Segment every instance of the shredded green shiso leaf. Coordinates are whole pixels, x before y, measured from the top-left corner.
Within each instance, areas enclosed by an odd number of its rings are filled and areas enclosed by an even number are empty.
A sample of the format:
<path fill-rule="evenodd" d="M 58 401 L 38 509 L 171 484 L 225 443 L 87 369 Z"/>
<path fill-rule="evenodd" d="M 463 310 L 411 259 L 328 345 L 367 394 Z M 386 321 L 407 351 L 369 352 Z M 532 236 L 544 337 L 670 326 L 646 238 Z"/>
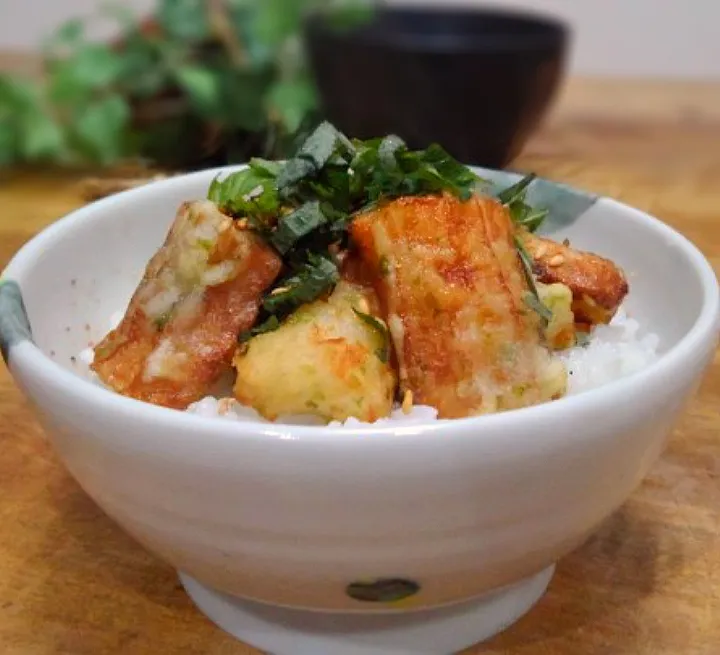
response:
<path fill-rule="evenodd" d="M 362 321 L 379 335 L 382 341 L 382 346 L 376 350 L 376 355 L 382 363 L 388 363 L 390 355 L 390 337 L 389 330 L 382 321 L 370 314 L 365 313 L 357 309 L 353 308 L 353 310 L 358 317 Z"/>
<path fill-rule="evenodd" d="M 261 235 L 282 256 L 287 271 L 264 299 L 258 325 L 239 336 L 242 342 L 262 333 L 274 330 L 297 308 L 321 297 L 332 289 L 339 279 L 338 265 L 333 253 L 348 246 L 348 227 L 355 216 L 383 202 L 405 196 L 451 193 L 463 201 L 468 200 L 485 183 L 473 171 L 453 158 L 440 145 L 432 145 L 425 150 L 413 151 L 398 137 L 393 135 L 367 140 L 350 139 L 328 122 L 321 123 L 301 146 L 294 157 L 284 162 L 253 159 L 246 168 L 221 179 L 213 179 L 207 196 L 230 216 L 247 220 L 250 227 Z M 533 210 L 525 202 L 525 192 L 534 179 L 532 174 L 496 196 L 508 208 L 514 221 L 531 232 L 538 228 L 546 213 Z M 537 292 L 533 280 L 530 284 L 536 298 Z"/>
<path fill-rule="evenodd" d="M 535 232 L 540 226 L 548 214 L 548 210 L 544 209 L 538 210 L 533 208 L 526 203 L 526 196 L 529 186 L 533 183 L 536 178 L 536 174 L 532 173 L 524 177 L 515 184 L 505 189 L 497 195 L 497 199 L 507 207 L 514 222 L 531 232 Z"/>
<path fill-rule="evenodd" d="M 539 315 L 544 325 L 548 324 L 552 318 L 552 312 L 541 300 L 535 279 L 533 274 L 532 259 L 519 238 L 515 236 L 514 241 L 526 280 L 530 290 L 524 299 L 526 304 Z"/>

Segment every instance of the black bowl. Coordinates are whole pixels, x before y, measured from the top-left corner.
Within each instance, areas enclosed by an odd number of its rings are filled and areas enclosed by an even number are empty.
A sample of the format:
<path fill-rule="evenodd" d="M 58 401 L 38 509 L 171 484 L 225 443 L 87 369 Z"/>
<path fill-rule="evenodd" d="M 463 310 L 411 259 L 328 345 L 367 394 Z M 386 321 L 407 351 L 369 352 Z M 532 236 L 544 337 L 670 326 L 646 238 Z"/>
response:
<path fill-rule="evenodd" d="M 305 22 L 305 38 L 325 117 L 350 136 L 364 139 L 393 133 L 404 138 L 411 148 L 423 148 L 434 142 L 443 145 L 452 155 L 466 163 L 502 168 L 517 155 L 546 112 L 562 77 L 569 31 L 563 22 L 530 14 L 487 9 L 399 7 L 379 7 L 370 21 L 351 28 L 340 28 L 331 14 L 313 14 Z"/>

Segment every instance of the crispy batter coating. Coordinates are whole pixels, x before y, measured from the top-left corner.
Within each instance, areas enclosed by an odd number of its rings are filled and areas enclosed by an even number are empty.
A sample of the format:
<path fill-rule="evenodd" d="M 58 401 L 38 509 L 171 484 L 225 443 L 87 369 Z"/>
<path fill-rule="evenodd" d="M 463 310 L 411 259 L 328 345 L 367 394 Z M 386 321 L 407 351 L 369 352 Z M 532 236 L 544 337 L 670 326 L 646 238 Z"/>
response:
<path fill-rule="evenodd" d="M 251 327 L 256 319 L 262 294 L 277 276 L 281 268 L 280 258 L 251 232 L 241 231 L 231 219 L 219 212 L 212 202 L 185 203 L 180 209 L 163 246 L 152 258 L 120 324 L 96 346 L 93 369 L 103 382 L 121 394 L 159 405 L 182 409 L 206 395 L 213 383 L 229 368 L 240 332 Z"/>
<path fill-rule="evenodd" d="M 548 347 L 554 350 L 564 350 L 576 346 L 576 327 L 572 305 L 572 291 L 564 285 L 557 283 L 548 285 L 538 282 L 537 286 L 540 299 L 551 314 L 551 318 L 544 327 L 545 341 Z"/>
<path fill-rule="evenodd" d="M 351 235 L 374 280 L 392 334 L 399 365 L 401 389 L 412 391 L 415 402 L 436 407 L 443 418 L 456 418 L 535 404 L 564 394 L 566 380 L 563 365 L 552 359 L 541 343 L 538 317 L 525 303 L 529 291 L 513 240 L 514 228 L 506 209 L 491 198 L 476 196 L 465 202 L 448 195 L 397 199 L 357 218 L 351 227 Z"/>
<path fill-rule="evenodd" d="M 628 292 L 628 283 L 622 270 L 611 261 L 594 254 L 573 249 L 568 245 L 527 233 L 523 233 L 521 237 L 526 248 L 533 261 L 534 272 L 540 282 L 547 284 L 561 283 L 571 289 L 573 296 L 572 308 L 577 322 L 591 325 L 609 323 Z"/>
<path fill-rule="evenodd" d="M 371 318 L 374 291 L 342 281 L 328 298 L 304 305 L 288 318 L 277 330 L 254 337 L 246 346 L 240 348 L 234 360 L 237 376 L 234 392 L 239 402 L 253 407 L 266 418 L 273 420 L 282 415 L 311 415 L 327 420 L 343 420 L 352 417 L 371 422 L 388 415 L 392 408 L 396 386 L 396 374 L 389 360 L 386 330 L 381 323 L 374 324 Z"/>

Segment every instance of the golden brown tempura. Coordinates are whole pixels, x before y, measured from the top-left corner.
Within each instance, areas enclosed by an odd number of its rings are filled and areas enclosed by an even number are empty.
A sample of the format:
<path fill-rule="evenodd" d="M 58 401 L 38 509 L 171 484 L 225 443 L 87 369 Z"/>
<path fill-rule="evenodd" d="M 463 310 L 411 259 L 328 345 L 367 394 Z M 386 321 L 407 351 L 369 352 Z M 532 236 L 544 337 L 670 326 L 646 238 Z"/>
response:
<path fill-rule="evenodd" d="M 236 222 L 223 214 L 209 201 L 184 203 L 180 209 L 163 246 L 153 257 L 120 325 L 96 346 L 93 369 L 106 384 L 121 394 L 159 405 L 182 409 L 206 395 L 211 386 L 230 366 L 239 333 L 254 324 L 263 292 L 277 276 L 281 268 L 280 258 L 253 233 L 239 229 Z"/>
<path fill-rule="evenodd" d="M 442 418 L 462 417 L 535 404 L 564 394 L 566 378 L 563 365 L 551 358 L 541 343 L 539 318 L 525 303 L 529 291 L 513 239 L 514 226 L 506 209 L 493 199 L 475 196 L 466 203 L 447 195 L 401 198 L 355 219 L 350 232 L 366 265 L 374 272 L 375 286 L 382 301 L 398 359 L 401 389 L 412 391 L 415 403 L 434 406 Z"/>
<path fill-rule="evenodd" d="M 533 268 L 539 282 L 547 284 L 561 283 L 571 289 L 573 296 L 572 307 L 576 322 L 589 325 L 609 323 L 628 292 L 628 283 L 622 270 L 611 261 L 594 254 L 576 250 L 565 244 L 524 232 L 520 236 L 527 251 L 533 261 Z"/>
<path fill-rule="evenodd" d="M 273 420 L 282 415 L 315 415 L 328 421 L 335 420 L 342 421 L 351 417 L 370 422 L 386 417 L 392 409 L 396 386 L 396 375 L 390 361 L 385 328 L 378 330 L 366 321 L 376 303 L 373 290 L 341 281 L 330 296 L 302 306 L 291 315 L 277 330 L 256 336 L 245 346 L 240 348 L 234 360 L 237 376 L 234 392 L 239 402 L 252 407 L 266 418 Z"/>

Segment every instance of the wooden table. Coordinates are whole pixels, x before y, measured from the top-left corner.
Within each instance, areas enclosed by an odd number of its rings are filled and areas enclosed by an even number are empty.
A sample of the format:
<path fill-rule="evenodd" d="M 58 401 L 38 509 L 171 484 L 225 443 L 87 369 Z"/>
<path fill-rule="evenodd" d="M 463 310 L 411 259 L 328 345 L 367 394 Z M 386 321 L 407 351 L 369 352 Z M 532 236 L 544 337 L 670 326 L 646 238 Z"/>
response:
<path fill-rule="evenodd" d="M 0 366 L 0 651 L 5 655 L 231 655 L 246 655 L 257 652 L 232 640 L 194 610 L 171 569 L 143 550 L 106 518 L 66 473 L 45 441 L 32 412 Z M 562 561 L 547 594 L 532 612 L 505 633 L 468 653 L 523 655 L 712 655 L 720 650 L 720 364 L 718 358 L 662 458 L 644 484 L 586 545 Z M 529 146 L 518 165 L 616 197 L 656 214 L 694 240 L 720 270 L 720 84 L 602 83 L 575 80 L 568 88 L 548 125 Z M 0 268 L 29 236 L 81 202 L 72 178 L 47 174 L 14 174 L 0 186 Z"/>

